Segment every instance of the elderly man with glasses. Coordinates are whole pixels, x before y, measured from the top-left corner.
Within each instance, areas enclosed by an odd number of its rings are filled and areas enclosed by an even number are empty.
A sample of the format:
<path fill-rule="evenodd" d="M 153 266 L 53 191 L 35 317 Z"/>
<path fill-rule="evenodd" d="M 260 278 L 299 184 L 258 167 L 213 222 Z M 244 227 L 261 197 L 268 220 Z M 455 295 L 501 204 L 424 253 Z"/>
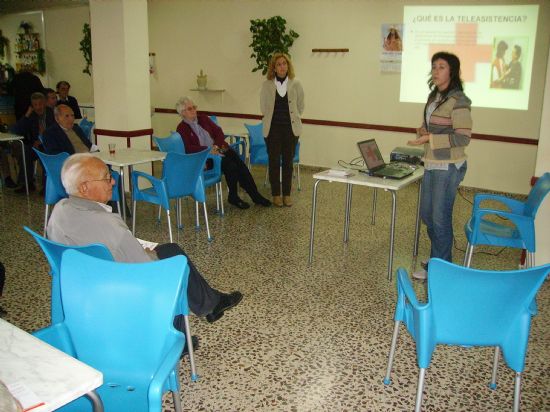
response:
<path fill-rule="evenodd" d="M 116 261 L 132 263 L 146 262 L 178 255 L 185 255 L 184 251 L 175 243 L 159 245 L 152 250 L 144 249 L 118 214 L 112 212 L 106 204 L 111 198 L 114 181 L 106 164 L 98 158 L 90 154 L 81 153 L 70 156 L 64 163 L 61 173 L 61 181 L 70 198 L 63 199 L 55 205 L 47 227 L 48 238 L 59 243 L 78 246 L 94 243 L 102 243 L 108 248 Z M 225 311 L 237 305 L 242 298 L 241 292 L 226 294 L 213 289 L 201 275 L 188 257 L 190 272 L 187 292 L 190 310 L 198 316 L 206 316 L 207 321 L 211 323 L 222 317 Z"/>
<path fill-rule="evenodd" d="M 225 136 L 222 129 L 217 125 L 206 115 L 197 113 L 197 107 L 189 97 L 182 97 L 177 102 L 176 109 L 182 120 L 176 130 L 183 137 L 186 153 L 195 153 L 210 148 L 211 153 L 222 156 L 221 166 L 225 176 L 229 190 L 228 199 L 229 203 L 241 209 L 248 209 L 250 205 L 238 197 L 238 184 L 245 190 L 255 204 L 269 207 L 272 203 L 260 194 L 249 170 L 239 156 L 225 141 Z"/>

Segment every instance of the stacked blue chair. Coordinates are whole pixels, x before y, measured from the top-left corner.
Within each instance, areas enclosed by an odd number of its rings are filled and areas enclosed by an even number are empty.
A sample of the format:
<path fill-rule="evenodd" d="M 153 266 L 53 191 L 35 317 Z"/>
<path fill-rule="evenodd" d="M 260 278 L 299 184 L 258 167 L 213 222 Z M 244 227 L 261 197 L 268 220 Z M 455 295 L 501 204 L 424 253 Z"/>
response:
<path fill-rule="evenodd" d="M 534 255 L 536 247 L 535 230 L 535 219 L 539 206 L 550 191 L 550 173 L 546 173 L 537 180 L 530 192 L 526 201 L 524 202 L 499 195 L 479 194 L 475 195 L 471 219 L 465 224 L 465 231 L 468 243 L 464 260 L 464 266 L 470 267 L 474 248 L 478 245 L 485 245 L 526 249 L 527 253 L 527 267 L 534 267 Z M 507 208 L 508 210 L 481 208 L 481 202 L 490 201 L 496 201 Z M 486 220 L 490 216 L 496 216 L 506 219 L 514 225 L 512 226 Z"/>
<path fill-rule="evenodd" d="M 176 199 L 177 226 L 181 228 L 181 207 L 178 200 L 184 197 L 191 196 L 197 202 L 203 203 L 203 208 L 208 241 L 212 240 L 209 227 L 206 205 L 206 198 L 203 171 L 208 154 L 208 149 L 201 152 L 190 154 L 180 154 L 173 152 L 168 152 L 163 164 L 162 178 L 158 179 L 148 174 L 136 171 L 132 171 L 133 197 L 133 221 L 132 230 L 135 234 L 136 207 L 137 201 L 144 201 L 158 205 L 166 209 L 169 217 L 170 209 L 170 199 Z M 144 189 L 139 189 L 139 179 L 146 179 L 152 186 Z M 171 223 L 169 219 L 169 236 L 172 243 Z"/>
<path fill-rule="evenodd" d="M 390 376 L 396 348 L 400 324 L 404 323 L 408 331 L 416 343 L 417 364 L 420 369 L 416 397 L 415 411 L 420 412 L 424 385 L 425 373 L 431 362 L 432 355 L 437 344 L 476 346 L 498 346 L 502 351 L 507 365 L 515 371 L 514 412 L 519 411 L 521 380 L 521 374 L 524 368 L 532 314 L 532 302 L 550 271 L 550 265 L 516 271 L 500 272 L 470 269 L 438 259 L 430 259 L 428 271 L 427 303 L 419 303 L 406 270 L 402 268 L 398 269 L 397 290 L 397 300 L 394 318 L 395 324 L 384 383 L 391 384 Z"/>
<path fill-rule="evenodd" d="M 222 216 L 224 215 L 223 194 L 221 180 L 222 173 L 221 166 L 221 160 L 220 156 L 208 154 L 208 159 L 211 159 L 213 167 L 211 169 L 203 171 L 203 177 L 205 188 L 215 186 L 216 196 L 216 212 Z M 182 154 L 186 153 L 184 144 L 180 134 L 177 132 L 172 132 L 169 136 L 164 138 L 154 137 L 154 143 L 158 146 L 160 151 L 165 152 L 173 152 Z M 196 228 L 200 228 L 199 222 L 198 203 L 195 204 Z M 183 226 L 178 225 L 178 229 Z"/>
<path fill-rule="evenodd" d="M 33 148 L 42 163 L 42 164 L 47 175 L 45 191 L 45 203 L 44 234 L 46 234 L 46 230 L 49 217 L 49 206 L 54 205 L 60 200 L 69 197 L 65 190 L 61 181 L 61 170 L 64 162 L 69 156 L 69 154 L 64 152 L 56 155 L 47 155 L 34 148 Z"/>
<path fill-rule="evenodd" d="M 263 134 L 263 122 L 256 125 L 244 124 L 249 134 L 249 152 L 250 150 L 248 166 L 255 165 L 266 165 L 266 174 L 264 183 L 264 187 L 267 183 L 268 179 L 268 172 L 269 158 Z M 298 184 L 298 190 L 301 191 L 300 167 L 299 168 L 300 156 L 300 142 L 298 141 L 296 145 L 294 158 L 293 159 L 294 174 L 297 178 Z"/>
<path fill-rule="evenodd" d="M 91 142 L 91 132 L 94 125 L 94 122 L 89 121 L 87 118 L 82 118 L 82 119 L 79 124 L 79 126 L 82 130 L 87 139 Z"/>
<path fill-rule="evenodd" d="M 64 321 L 35 332 L 35 336 L 102 372 L 104 384 L 97 390 L 105 406 L 106 411 L 158 412 L 162 409 L 161 405 L 163 392 L 171 391 L 177 411 L 181 411 L 181 402 L 176 372 L 178 362 L 184 346 L 184 335 L 173 327 L 173 318 L 180 308 L 182 294 L 186 294 L 189 270 L 186 257 L 180 256 L 149 263 L 133 264 L 111 262 L 89 256 L 73 250 L 64 252 L 61 264 L 61 291 L 65 316 Z M 89 401 L 84 398 L 79 398 L 60 410 L 90 410 Z"/>

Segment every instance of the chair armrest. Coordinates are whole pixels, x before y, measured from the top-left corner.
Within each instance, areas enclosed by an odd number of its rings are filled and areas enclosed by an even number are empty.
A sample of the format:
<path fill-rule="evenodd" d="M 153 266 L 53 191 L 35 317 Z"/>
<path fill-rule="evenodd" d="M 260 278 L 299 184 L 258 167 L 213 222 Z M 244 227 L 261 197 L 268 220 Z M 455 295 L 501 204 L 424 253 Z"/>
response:
<path fill-rule="evenodd" d="M 213 163 L 213 168 L 208 172 L 213 173 L 217 175 L 221 175 L 221 163 L 222 159 L 221 156 L 209 153 L 207 157 L 207 159 L 211 159 Z"/>
<path fill-rule="evenodd" d="M 530 217 L 517 214 L 510 212 L 500 210 L 488 209 L 481 209 L 474 212 L 472 223 L 473 221 L 472 229 L 476 229 L 481 223 L 483 217 L 493 215 L 501 217 L 510 220 L 516 227 L 525 243 L 527 243 L 526 248 L 531 251 L 534 251 L 535 243 L 535 237 L 534 220 Z"/>
<path fill-rule="evenodd" d="M 504 205 L 509 208 L 511 212 L 518 214 L 522 213 L 524 208 L 524 203 L 515 199 L 514 199 L 499 195 L 483 194 L 476 194 L 474 198 L 473 211 L 481 209 L 481 202 L 488 200 L 496 201 Z"/>
<path fill-rule="evenodd" d="M 241 158 L 245 156 L 246 154 L 246 143 L 244 140 L 240 140 L 235 143 L 229 145 Z"/>
<path fill-rule="evenodd" d="M 173 332 L 175 336 L 174 342 L 167 352 L 153 376 L 148 389 L 148 395 L 149 405 L 161 405 L 162 396 L 164 385 L 170 374 L 177 365 L 185 344 L 185 339 L 182 333 L 174 330 Z"/>
<path fill-rule="evenodd" d="M 403 296 L 406 297 L 414 309 L 421 309 L 423 305 L 419 303 L 407 272 L 404 268 L 399 268 L 397 273 L 398 279 L 398 299 L 402 298 Z"/>
<path fill-rule="evenodd" d="M 46 343 L 54 347 L 71 356 L 76 357 L 76 352 L 69 332 L 64 323 L 58 323 L 48 327 L 38 330 L 32 333 L 32 335 Z"/>
<path fill-rule="evenodd" d="M 159 179 L 146 173 L 138 171 L 132 171 L 131 180 L 132 178 L 133 192 L 133 200 L 137 202 L 141 200 L 160 205 L 164 208 L 168 210 L 169 206 L 168 192 L 165 179 Z M 138 178 L 142 178 L 151 183 L 154 193 L 147 193 L 144 191 L 150 189 L 139 189 Z"/>

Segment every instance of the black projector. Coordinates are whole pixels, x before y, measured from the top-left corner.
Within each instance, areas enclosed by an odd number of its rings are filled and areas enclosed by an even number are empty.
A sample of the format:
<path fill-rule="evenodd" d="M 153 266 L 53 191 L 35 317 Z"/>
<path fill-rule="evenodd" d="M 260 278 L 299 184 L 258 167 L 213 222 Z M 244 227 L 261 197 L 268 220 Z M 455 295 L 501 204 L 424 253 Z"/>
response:
<path fill-rule="evenodd" d="M 395 162 L 404 162 L 416 165 L 421 163 L 421 159 L 424 153 L 423 148 L 407 147 L 397 147 L 393 149 L 390 155 L 390 161 Z"/>

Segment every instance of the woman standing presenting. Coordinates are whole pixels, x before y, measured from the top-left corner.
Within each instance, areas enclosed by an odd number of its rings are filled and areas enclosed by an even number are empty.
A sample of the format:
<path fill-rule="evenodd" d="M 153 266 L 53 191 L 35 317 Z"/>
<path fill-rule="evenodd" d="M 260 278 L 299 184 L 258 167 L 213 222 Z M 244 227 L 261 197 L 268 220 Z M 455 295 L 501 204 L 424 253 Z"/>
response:
<path fill-rule="evenodd" d="M 438 52 L 432 56 L 431 78 L 428 83 L 431 89 L 425 109 L 422 126 L 417 130 L 417 138 L 407 143 L 411 145 L 424 145 L 424 156 L 425 172 L 423 178 L 420 211 L 422 220 L 426 225 L 431 244 L 430 258 L 440 258 L 452 263 L 453 231 L 452 211 L 458 186 L 463 179 L 467 168 L 465 148 L 470 142 L 472 123 L 470 106 L 472 101 L 463 93 L 463 85 L 460 76 L 460 61 L 456 55 L 445 52 Z M 425 268 L 414 273 L 413 276 L 418 279 L 426 279 L 427 273 Z"/>
<path fill-rule="evenodd" d="M 267 79 L 262 86 L 260 98 L 261 111 L 263 115 L 263 134 L 266 142 L 269 159 L 269 177 L 273 199 L 273 204 L 280 207 L 285 206 L 292 207 L 291 190 L 293 166 L 292 162 L 297 142 L 302 130 L 301 115 L 304 109 L 304 95 L 302 87 L 299 81 L 294 79 L 294 70 L 289 57 L 282 53 L 275 53 L 272 57 L 268 68 Z M 281 158 L 282 156 L 282 179 L 280 175 Z M 280 184 L 282 180 L 282 199 Z"/>

